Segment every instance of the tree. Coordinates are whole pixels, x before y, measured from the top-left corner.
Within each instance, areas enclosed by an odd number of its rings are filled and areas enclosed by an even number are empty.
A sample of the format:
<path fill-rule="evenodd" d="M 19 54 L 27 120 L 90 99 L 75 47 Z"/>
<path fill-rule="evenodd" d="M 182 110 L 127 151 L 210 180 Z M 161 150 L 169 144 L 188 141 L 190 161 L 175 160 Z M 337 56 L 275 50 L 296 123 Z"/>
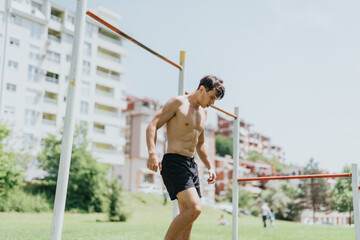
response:
<path fill-rule="evenodd" d="M 215 136 L 216 144 L 216 154 L 220 156 L 231 155 L 233 154 L 233 141 L 231 138 L 221 135 L 217 135 Z"/>
<path fill-rule="evenodd" d="M 19 186 L 23 183 L 23 177 L 21 173 L 23 170 L 23 159 L 20 153 L 18 153 L 12 149 L 9 143 L 10 130 L 5 124 L 1 123 L 0 126 L 0 197 L 7 196 L 11 190 Z"/>
<path fill-rule="evenodd" d="M 67 197 L 66 206 L 66 210 L 77 209 L 87 212 L 92 211 L 100 212 L 104 210 L 106 202 L 105 196 L 107 183 L 106 178 L 107 168 L 102 164 L 98 163 L 90 151 L 87 149 L 88 143 L 86 139 L 87 133 L 87 128 L 84 124 L 76 127 L 74 135 L 74 140 L 72 148 L 71 163 L 69 177 Z M 57 138 L 55 135 L 49 134 L 47 138 L 43 139 L 42 146 L 42 152 L 39 153 L 38 158 L 41 168 L 49 174 L 40 183 L 39 190 L 45 193 L 50 201 L 53 203 L 55 195 L 56 184 L 58 173 L 61 145 L 61 139 Z"/>
<path fill-rule="evenodd" d="M 271 181 L 273 182 L 268 183 L 267 188 L 267 189 L 260 194 L 262 198 L 276 214 L 277 216 L 281 216 L 282 219 L 286 218 L 288 214 L 288 205 L 291 201 L 291 200 L 283 191 L 281 182 Z"/>
<path fill-rule="evenodd" d="M 307 178 L 301 180 L 300 189 L 301 189 L 301 193 L 300 197 L 302 201 L 302 207 L 305 208 L 308 206 L 310 206 L 313 212 L 313 220 L 315 223 L 315 213 L 321 209 L 327 207 L 327 196 L 328 184 L 325 179 L 321 178 Z M 320 174 L 321 173 L 318 167 L 318 163 L 314 161 L 315 160 L 311 158 L 304 169 L 304 175 Z"/>
<path fill-rule="evenodd" d="M 275 158 L 272 158 L 270 159 L 257 152 L 253 151 L 251 151 L 247 154 L 246 159 L 249 161 L 257 162 L 258 160 L 263 161 L 272 164 L 277 172 L 280 172 L 287 167 L 285 166 L 287 165 L 281 164 L 279 160 Z"/>
<path fill-rule="evenodd" d="M 353 208 L 352 186 L 351 178 L 337 178 L 336 184 L 335 185 L 331 192 L 331 208 L 339 212 L 349 212 L 349 224 L 350 226 L 352 222 L 351 219 Z M 343 172 L 346 173 L 350 173 L 350 170 L 351 171 L 349 166 L 345 166 Z"/>

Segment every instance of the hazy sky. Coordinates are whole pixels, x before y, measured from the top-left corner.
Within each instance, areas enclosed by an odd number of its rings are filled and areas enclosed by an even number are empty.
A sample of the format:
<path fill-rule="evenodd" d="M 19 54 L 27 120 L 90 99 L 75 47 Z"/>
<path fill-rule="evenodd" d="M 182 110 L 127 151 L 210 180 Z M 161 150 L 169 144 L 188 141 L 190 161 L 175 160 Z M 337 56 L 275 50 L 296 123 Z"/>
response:
<path fill-rule="evenodd" d="M 89 8 L 100 5 L 111 9 L 124 17 L 119 23 L 113 23 L 123 31 L 173 61 L 178 62 L 180 49 L 187 52 L 185 90 L 190 91 L 195 89 L 201 76 L 213 74 L 223 78 L 226 89 L 226 97 L 215 105 L 232 112 L 235 106 L 239 106 L 240 118 L 253 124 L 253 129 L 271 138 L 272 142 L 282 147 L 286 154 L 286 162 L 303 165 L 312 157 L 320 163 L 320 167 L 335 172 L 341 172 L 344 165 L 354 162 L 360 163 L 360 110 L 360 24 L 360 1 L 339 0 L 241 0 L 232 1 L 192 0 L 173 1 L 167 0 L 100 0 L 89 0 L 88 4 Z M 130 42 L 126 41 L 125 45 L 129 54 L 123 61 L 128 71 L 123 77 L 128 92 L 137 96 L 153 98 L 163 103 L 172 96 L 177 94 L 179 72 L 176 68 L 164 62 Z M 75 10 L 76 0 L 56 0 L 56 2 Z M 210 109 L 209 122 L 215 124 L 217 111 Z"/>

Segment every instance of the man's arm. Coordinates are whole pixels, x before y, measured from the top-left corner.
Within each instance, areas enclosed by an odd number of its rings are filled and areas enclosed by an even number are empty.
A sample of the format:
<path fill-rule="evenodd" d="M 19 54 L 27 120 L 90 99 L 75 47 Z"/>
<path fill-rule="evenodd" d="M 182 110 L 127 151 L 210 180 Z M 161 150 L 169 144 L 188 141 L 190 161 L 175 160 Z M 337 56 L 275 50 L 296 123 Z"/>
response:
<path fill-rule="evenodd" d="M 209 170 L 209 177 L 208 182 L 209 184 L 213 184 L 214 183 L 216 179 L 216 175 L 215 170 L 211 163 L 209 158 L 207 149 L 204 143 L 205 143 L 204 130 L 203 130 L 199 137 L 198 142 L 196 147 L 197 153 L 201 160 L 204 164 Z"/>
<path fill-rule="evenodd" d="M 181 104 L 181 100 L 177 97 L 173 97 L 166 103 L 160 111 L 156 113 L 156 114 L 149 124 L 146 130 L 146 137 L 147 145 L 149 156 L 147 163 L 147 167 L 151 170 L 157 172 L 158 166 L 161 171 L 161 163 L 157 157 L 156 148 L 157 130 L 160 128 L 174 116 L 175 116 L 177 110 Z"/>

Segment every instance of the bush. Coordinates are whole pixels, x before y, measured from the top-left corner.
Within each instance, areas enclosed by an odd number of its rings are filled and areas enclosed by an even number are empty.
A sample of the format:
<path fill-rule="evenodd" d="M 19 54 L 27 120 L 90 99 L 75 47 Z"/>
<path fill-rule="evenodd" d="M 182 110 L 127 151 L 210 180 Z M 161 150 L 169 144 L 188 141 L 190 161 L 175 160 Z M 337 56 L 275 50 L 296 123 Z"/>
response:
<path fill-rule="evenodd" d="M 121 197 L 121 187 L 118 182 L 117 180 L 113 180 L 110 184 L 109 188 L 109 192 L 108 196 L 109 202 L 108 216 L 110 221 L 126 221 L 128 217 L 128 214 L 123 211 L 122 210 L 123 202 L 122 204 Z"/>
<path fill-rule="evenodd" d="M 42 195 L 33 195 L 23 192 L 25 191 L 19 190 L 12 190 L 6 197 L 0 198 L 0 211 L 3 212 L 8 212 L 12 211 L 21 212 L 47 212 L 51 210 L 51 208 L 45 197 Z"/>

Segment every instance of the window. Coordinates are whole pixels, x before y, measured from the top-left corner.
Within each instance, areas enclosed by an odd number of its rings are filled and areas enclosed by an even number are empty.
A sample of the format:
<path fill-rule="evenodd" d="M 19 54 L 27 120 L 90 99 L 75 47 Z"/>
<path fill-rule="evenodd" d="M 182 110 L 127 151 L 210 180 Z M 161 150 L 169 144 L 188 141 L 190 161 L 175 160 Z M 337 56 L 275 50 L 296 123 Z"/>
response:
<path fill-rule="evenodd" d="M 88 23 L 86 23 L 85 36 L 86 34 L 86 36 L 91 38 L 92 36 L 92 25 Z"/>
<path fill-rule="evenodd" d="M 42 11 L 42 4 L 41 4 L 37 2 L 32 1 L 31 4 L 32 7 L 39 10 L 40 11 Z"/>
<path fill-rule="evenodd" d="M 30 45 L 30 47 L 29 58 L 33 60 L 39 60 L 40 58 L 40 47 L 32 45 Z"/>
<path fill-rule="evenodd" d="M 84 101 L 81 101 L 80 108 L 80 113 L 86 115 L 88 114 L 88 102 Z"/>
<path fill-rule="evenodd" d="M 11 22 L 17 25 L 21 25 L 22 20 L 21 17 L 13 15 L 11 15 L 10 20 Z"/>
<path fill-rule="evenodd" d="M 84 44 L 84 48 L 83 52 L 84 56 L 89 57 L 91 57 L 91 44 L 86 42 Z"/>
<path fill-rule="evenodd" d="M 32 22 L 31 24 L 30 33 L 31 38 L 38 39 L 42 38 L 41 37 L 42 30 L 42 26 L 36 23 Z"/>
<path fill-rule="evenodd" d="M 40 92 L 37 91 L 32 89 L 26 89 L 26 103 L 29 104 L 37 104 L 39 102 L 40 98 Z"/>
<path fill-rule="evenodd" d="M 46 81 L 57 84 L 59 83 L 59 74 L 58 74 L 51 72 L 48 71 L 46 74 L 45 79 Z"/>
<path fill-rule="evenodd" d="M 72 36 L 68 34 L 64 34 L 65 43 L 66 42 L 72 44 L 73 42 L 73 36 Z"/>
<path fill-rule="evenodd" d="M 29 65 L 28 68 L 28 81 L 32 81 L 37 82 L 39 80 L 38 69 L 38 68 L 31 65 Z"/>
<path fill-rule="evenodd" d="M 91 66 L 90 62 L 87 61 L 83 61 L 83 74 L 88 75 L 90 75 L 90 66 Z"/>
<path fill-rule="evenodd" d="M 5 116 L 14 116 L 15 114 L 15 107 L 11 106 L 4 106 L 4 112 Z"/>
<path fill-rule="evenodd" d="M 24 122 L 25 125 L 30 126 L 34 126 L 36 122 L 36 114 L 35 110 L 25 109 Z"/>
<path fill-rule="evenodd" d="M 68 15 L 67 20 L 69 22 L 73 24 L 74 26 L 75 24 L 75 17 L 70 15 Z"/>
<path fill-rule="evenodd" d="M 90 83 L 88 82 L 82 81 L 81 84 L 81 95 L 84 96 L 89 96 L 90 92 Z"/>
<path fill-rule="evenodd" d="M 56 63 L 60 63 L 60 54 L 52 51 L 47 50 L 46 53 L 46 59 L 52 62 Z"/>
<path fill-rule="evenodd" d="M 16 85 L 14 84 L 7 83 L 6 88 L 8 91 L 12 92 L 16 92 Z"/>
<path fill-rule="evenodd" d="M 0 21 L 2 22 L 4 19 L 4 12 L 0 11 Z"/>
<path fill-rule="evenodd" d="M 66 60 L 67 62 L 71 62 L 72 56 L 68 54 L 67 56 L 66 54 Z"/>
<path fill-rule="evenodd" d="M 14 38 L 10 38 L 10 45 L 17 47 L 21 46 L 20 45 L 20 41 L 19 40 Z"/>
<path fill-rule="evenodd" d="M 13 69 L 18 70 L 18 62 L 17 62 L 10 60 L 8 62 L 8 67 Z"/>

